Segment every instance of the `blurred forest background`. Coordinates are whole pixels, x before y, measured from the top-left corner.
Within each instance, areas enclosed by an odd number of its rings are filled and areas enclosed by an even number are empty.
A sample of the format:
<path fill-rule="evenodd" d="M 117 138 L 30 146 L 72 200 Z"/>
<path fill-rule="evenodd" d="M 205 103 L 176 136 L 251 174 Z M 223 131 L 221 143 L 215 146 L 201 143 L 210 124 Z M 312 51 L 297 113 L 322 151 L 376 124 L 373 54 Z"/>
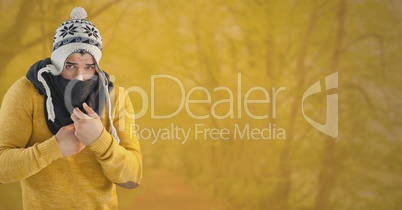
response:
<path fill-rule="evenodd" d="M 146 200 L 141 193 L 152 192 L 150 186 L 160 183 L 173 190 L 178 187 L 173 181 L 170 187 L 166 176 L 176 176 L 202 196 L 216 202 L 204 203 L 207 209 L 248 209 L 297 210 L 364 209 L 383 210 L 399 209 L 402 204 L 402 132 L 401 128 L 402 106 L 402 2 L 395 0 L 219 0 L 182 0 L 170 1 L 142 0 L 66 1 L 0 0 L 0 99 L 17 79 L 25 75 L 28 68 L 36 61 L 51 56 L 53 31 L 68 18 L 72 7 L 81 6 L 87 10 L 89 18 L 100 30 L 103 40 L 103 56 L 100 66 L 110 74 L 116 76 L 115 83 L 127 88 L 135 86 L 143 88 L 150 97 L 152 75 L 168 74 L 179 79 L 187 91 L 194 87 L 203 87 L 212 93 L 211 104 L 195 104 L 190 107 L 196 115 L 211 115 L 204 120 L 193 119 L 184 109 L 176 116 L 168 119 L 152 119 L 150 108 L 136 123 L 142 128 L 170 128 L 172 123 L 183 128 L 191 128 L 200 123 L 209 128 L 229 128 L 232 132 L 235 125 L 263 129 L 270 123 L 286 130 L 286 140 L 281 140 L 213 139 L 190 139 L 182 144 L 179 139 L 157 141 L 140 139 L 144 158 L 144 180 L 142 186 L 135 191 L 119 190 L 120 208 L 132 209 Z M 314 83 L 337 71 L 339 75 L 339 136 L 334 139 L 313 128 L 303 117 L 301 103 L 303 93 Z M 254 115 L 268 115 L 268 119 L 253 119 L 243 111 L 238 115 L 238 100 L 244 98 L 247 90 L 257 86 L 267 89 L 286 87 L 277 97 L 276 117 L 273 116 L 271 104 L 250 104 L 250 109 Z M 155 111 L 160 114 L 174 112 L 179 105 L 181 96 L 177 84 L 171 81 L 159 82 L 155 89 Z M 18 183 L 0 185 L 0 209 L 21 209 L 21 194 Z M 312 95 L 305 103 L 305 114 L 320 123 L 325 123 L 326 93 Z M 234 118 L 217 119 L 212 117 L 210 109 L 215 108 L 220 116 L 227 114 L 230 104 L 225 102 L 213 108 L 213 103 L 230 96 L 223 91 L 214 91 L 214 88 L 225 86 L 234 92 Z M 170 198 L 158 198 L 154 193 L 148 193 L 152 202 L 161 204 L 158 209 L 180 209 L 173 206 L 185 201 L 186 197 L 168 204 Z M 140 94 L 132 91 L 131 96 L 137 112 L 146 104 Z M 265 97 L 261 91 L 256 91 L 248 97 L 261 100 Z M 206 99 L 202 91 L 196 91 L 190 99 Z M 241 73 L 241 97 L 237 96 L 238 74 Z M 160 171 L 151 176 L 151 171 Z"/>

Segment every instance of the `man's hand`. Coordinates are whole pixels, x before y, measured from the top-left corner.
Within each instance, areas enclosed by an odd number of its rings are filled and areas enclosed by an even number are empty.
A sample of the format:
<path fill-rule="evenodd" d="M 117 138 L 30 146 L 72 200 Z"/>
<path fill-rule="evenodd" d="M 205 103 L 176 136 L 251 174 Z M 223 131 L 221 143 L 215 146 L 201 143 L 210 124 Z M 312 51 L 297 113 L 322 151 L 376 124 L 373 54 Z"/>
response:
<path fill-rule="evenodd" d="M 84 102 L 83 107 L 87 114 L 83 113 L 80 109 L 76 108 L 74 110 L 72 116 L 71 114 L 71 118 L 74 122 L 75 132 L 75 136 L 82 142 L 86 145 L 89 145 L 97 139 L 101 134 L 103 130 L 103 125 L 99 116 L 94 112 L 92 108 L 91 108 L 85 103 Z"/>
<path fill-rule="evenodd" d="M 66 157 L 77 154 L 82 151 L 85 147 L 85 145 L 81 142 L 77 138 L 74 133 L 75 129 L 73 123 L 69 125 L 65 126 L 60 129 L 55 136 L 59 147 L 63 157 Z"/>

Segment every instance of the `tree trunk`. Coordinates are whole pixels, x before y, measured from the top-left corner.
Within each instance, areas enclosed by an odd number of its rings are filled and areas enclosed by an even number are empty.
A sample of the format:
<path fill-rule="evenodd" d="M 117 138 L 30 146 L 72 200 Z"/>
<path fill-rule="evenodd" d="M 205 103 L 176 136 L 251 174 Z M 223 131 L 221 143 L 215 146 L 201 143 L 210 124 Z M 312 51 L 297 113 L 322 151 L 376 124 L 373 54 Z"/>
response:
<path fill-rule="evenodd" d="M 325 140 L 324 147 L 321 156 L 322 163 L 321 166 L 321 170 L 318 176 L 318 190 L 316 196 L 315 205 L 315 209 L 319 210 L 323 209 L 330 210 L 331 208 L 330 201 L 332 192 L 335 185 L 336 180 L 337 172 L 339 172 L 339 157 L 337 157 L 337 150 L 336 143 L 337 139 L 334 139 L 328 136 Z M 346 0 L 339 0 L 339 3 L 337 13 L 337 31 L 334 50 L 330 67 L 330 71 L 338 70 L 339 59 L 342 49 L 343 40 L 345 32 L 344 29 L 344 25 L 346 13 Z"/>
<path fill-rule="evenodd" d="M 291 190 L 291 182 L 290 178 L 292 173 L 291 162 L 291 150 L 295 139 L 294 135 L 296 131 L 295 128 L 297 122 L 298 114 L 300 111 L 300 105 L 296 99 L 293 104 L 289 119 L 291 119 L 289 123 L 286 142 L 282 151 L 281 156 L 279 161 L 278 176 L 278 182 L 275 187 L 271 195 L 271 205 L 272 209 L 279 210 L 288 210 L 288 202 Z M 303 43 L 297 62 L 296 71 L 297 78 L 297 83 L 296 87 L 300 88 L 304 87 L 305 79 L 305 60 L 307 56 L 311 35 L 314 30 L 315 24 L 317 19 L 316 16 L 317 16 L 316 9 L 314 9 L 311 14 L 309 18 L 308 26 L 301 42 Z M 297 99 L 302 97 L 302 92 L 296 91 L 295 98 Z"/>

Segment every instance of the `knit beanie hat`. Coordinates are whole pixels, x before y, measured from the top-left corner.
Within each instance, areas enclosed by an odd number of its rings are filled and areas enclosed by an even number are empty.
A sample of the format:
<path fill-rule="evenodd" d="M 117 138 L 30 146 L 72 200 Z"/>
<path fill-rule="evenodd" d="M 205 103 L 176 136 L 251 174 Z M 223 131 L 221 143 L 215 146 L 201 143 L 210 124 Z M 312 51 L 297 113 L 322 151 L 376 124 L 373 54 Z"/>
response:
<path fill-rule="evenodd" d="M 58 27 L 54 35 L 53 44 L 53 49 L 51 57 L 52 62 L 56 69 L 53 69 L 51 73 L 54 75 L 59 75 L 63 71 L 64 65 L 68 57 L 75 52 L 80 50 L 84 50 L 91 54 L 95 60 L 98 66 L 102 55 L 102 40 L 99 32 L 97 28 L 90 21 L 86 20 L 87 14 L 85 10 L 81 7 L 77 7 L 72 10 L 71 15 L 71 19 L 64 22 Z"/>
<path fill-rule="evenodd" d="M 45 80 L 41 74 L 45 72 L 50 73 L 55 76 L 60 75 L 63 71 L 65 63 L 69 56 L 75 53 L 83 51 L 91 54 L 95 61 L 96 69 L 97 72 L 104 88 L 108 110 L 108 117 L 112 135 L 119 143 L 119 139 L 115 128 L 113 125 L 113 120 L 111 112 L 111 104 L 108 89 L 109 81 L 104 72 L 100 69 L 99 64 L 102 54 L 102 39 L 98 29 L 97 29 L 93 23 L 85 19 L 87 15 L 86 11 L 81 7 L 77 7 L 72 10 L 71 15 L 70 14 L 71 19 L 64 22 L 58 27 L 54 35 L 53 42 L 53 48 L 51 56 L 51 60 L 52 64 L 48 65 L 40 70 L 38 73 L 38 79 L 43 85 L 46 91 L 47 98 L 46 103 L 48 115 L 48 119 L 52 121 L 56 118 L 52 101 L 50 89 Z"/>

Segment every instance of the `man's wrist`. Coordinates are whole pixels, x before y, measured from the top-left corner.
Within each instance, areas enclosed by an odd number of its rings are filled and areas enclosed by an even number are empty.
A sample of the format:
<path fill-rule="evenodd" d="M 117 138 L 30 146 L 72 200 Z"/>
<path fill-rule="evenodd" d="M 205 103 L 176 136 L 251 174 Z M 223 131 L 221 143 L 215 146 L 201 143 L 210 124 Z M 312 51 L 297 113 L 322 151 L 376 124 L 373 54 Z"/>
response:
<path fill-rule="evenodd" d="M 103 128 L 103 129 L 100 136 L 89 145 L 89 148 L 96 153 L 101 154 L 102 154 L 108 150 L 113 140 L 112 136 L 109 134 L 105 128 Z"/>
<path fill-rule="evenodd" d="M 50 162 L 59 158 L 62 158 L 63 156 L 63 155 L 60 149 L 55 136 L 54 136 L 49 139 L 37 145 L 38 148 L 41 153 L 42 157 L 45 161 L 50 161 Z"/>

